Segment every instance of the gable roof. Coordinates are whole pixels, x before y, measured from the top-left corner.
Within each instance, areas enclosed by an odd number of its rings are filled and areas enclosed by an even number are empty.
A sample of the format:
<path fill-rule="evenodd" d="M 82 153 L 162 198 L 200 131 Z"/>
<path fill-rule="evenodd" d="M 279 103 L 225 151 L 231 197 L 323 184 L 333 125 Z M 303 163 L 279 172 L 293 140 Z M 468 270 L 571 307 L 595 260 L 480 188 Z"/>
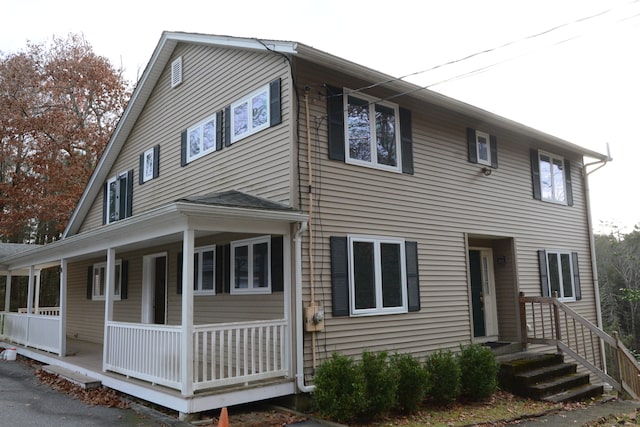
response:
<path fill-rule="evenodd" d="M 520 133 L 527 134 L 548 144 L 600 160 L 608 160 L 607 156 L 585 148 L 457 100 L 338 57 L 297 42 L 266 40 L 225 36 L 164 31 L 132 95 L 130 100 L 103 153 L 75 209 L 63 234 L 63 238 L 77 233 L 94 200 L 98 195 L 107 176 L 128 136 L 142 111 L 158 80 L 178 43 L 184 43 L 260 51 L 269 51 L 281 54 L 290 55 L 361 77 L 362 79 L 374 82 L 385 82 L 384 87 L 399 93 L 405 93 L 414 98 L 459 113 Z"/>

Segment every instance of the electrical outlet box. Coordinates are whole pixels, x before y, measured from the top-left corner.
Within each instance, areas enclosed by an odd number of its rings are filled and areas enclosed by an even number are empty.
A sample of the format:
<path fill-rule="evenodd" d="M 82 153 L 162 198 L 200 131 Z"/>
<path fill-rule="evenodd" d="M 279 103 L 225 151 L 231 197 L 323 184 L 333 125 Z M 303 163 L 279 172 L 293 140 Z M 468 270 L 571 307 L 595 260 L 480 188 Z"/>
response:
<path fill-rule="evenodd" d="M 304 308 L 304 327 L 307 332 L 315 332 L 324 330 L 324 308 L 319 306 L 312 302 L 309 306 Z"/>

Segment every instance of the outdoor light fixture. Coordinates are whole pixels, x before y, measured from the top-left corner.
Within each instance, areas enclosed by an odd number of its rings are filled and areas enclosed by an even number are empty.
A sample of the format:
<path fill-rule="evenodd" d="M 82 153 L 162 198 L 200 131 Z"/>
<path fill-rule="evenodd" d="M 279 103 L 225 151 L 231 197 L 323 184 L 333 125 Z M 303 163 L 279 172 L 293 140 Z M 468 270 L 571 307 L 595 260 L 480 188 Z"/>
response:
<path fill-rule="evenodd" d="M 486 176 L 490 176 L 492 172 L 493 171 L 489 168 L 485 167 L 483 167 L 481 171 L 482 171 L 482 173 Z"/>

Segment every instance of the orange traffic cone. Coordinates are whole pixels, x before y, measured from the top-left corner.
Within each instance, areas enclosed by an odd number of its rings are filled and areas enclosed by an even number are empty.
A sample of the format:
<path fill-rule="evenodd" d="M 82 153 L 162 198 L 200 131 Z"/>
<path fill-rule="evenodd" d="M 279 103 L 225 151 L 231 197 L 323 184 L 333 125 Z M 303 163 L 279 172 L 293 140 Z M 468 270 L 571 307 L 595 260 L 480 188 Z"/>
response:
<path fill-rule="evenodd" d="M 229 425 L 228 412 L 226 407 L 223 407 L 219 418 L 218 427 L 229 427 Z"/>

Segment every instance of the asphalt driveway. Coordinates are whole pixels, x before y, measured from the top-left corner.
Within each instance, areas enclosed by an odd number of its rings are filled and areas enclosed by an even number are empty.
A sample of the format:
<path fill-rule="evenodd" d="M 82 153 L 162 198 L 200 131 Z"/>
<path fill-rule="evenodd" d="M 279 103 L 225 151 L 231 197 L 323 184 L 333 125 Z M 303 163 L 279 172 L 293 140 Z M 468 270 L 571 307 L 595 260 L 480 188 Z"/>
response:
<path fill-rule="evenodd" d="M 5 426 L 36 427 L 44 426 L 51 427 L 62 426 L 66 427 L 109 426 L 186 426 L 187 424 L 161 415 L 136 406 L 137 410 L 129 409 L 121 409 L 90 405 L 51 388 L 47 384 L 42 384 L 34 374 L 34 368 L 24 362 L 0 360 L 0 425 Z"/>

